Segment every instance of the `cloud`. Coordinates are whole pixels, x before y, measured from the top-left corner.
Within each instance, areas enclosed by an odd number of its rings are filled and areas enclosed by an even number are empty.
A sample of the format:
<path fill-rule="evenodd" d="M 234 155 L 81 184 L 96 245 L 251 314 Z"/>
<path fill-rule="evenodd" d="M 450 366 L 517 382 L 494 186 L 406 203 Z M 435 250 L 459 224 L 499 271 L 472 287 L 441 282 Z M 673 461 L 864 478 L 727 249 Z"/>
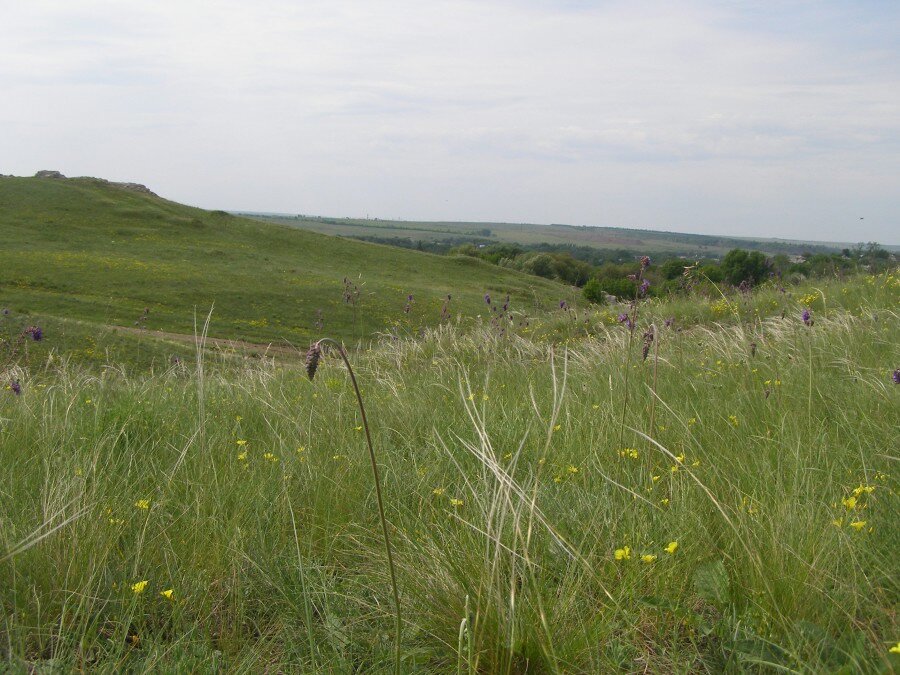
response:
<path fill-rule="evenodd" d="M 210 207 L 430 218 L 543 221 L 658 227 L 696 231 L 842 239 L 859 239 L 858 216 L 865 215 L 865 238 L 896 240 L 900 201 L 891 185 L 900 171 L 900 11 L 891 3 L 543 2 L 503 0 L 473 2 L 219 1 L 145 3 L 88 0 L 20 3 L 8 9 L 0 31 L 0 124 L 11 131 L 0 140 L 3 170 L 25 173 L 41 168 L 143 181 L 169 197 Z"/>

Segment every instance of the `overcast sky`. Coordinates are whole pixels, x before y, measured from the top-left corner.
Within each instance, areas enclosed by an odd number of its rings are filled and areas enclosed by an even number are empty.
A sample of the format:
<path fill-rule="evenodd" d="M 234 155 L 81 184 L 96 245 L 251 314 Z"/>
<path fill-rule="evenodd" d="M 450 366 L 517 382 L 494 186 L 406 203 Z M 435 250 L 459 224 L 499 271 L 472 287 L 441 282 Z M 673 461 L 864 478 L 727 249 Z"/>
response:
<path fill-rule="evenodd" d="M 210 0 L 206 1 L 0 0 L 0 173 L 30 174 L 39 169 L 141 182 L 167 198 L 209 208 L 414 219 L 571 223 L 824 240 L 900 243 L 900 2 L 892 0 L 721 2 L 545 0 L 397 1 Z"/>

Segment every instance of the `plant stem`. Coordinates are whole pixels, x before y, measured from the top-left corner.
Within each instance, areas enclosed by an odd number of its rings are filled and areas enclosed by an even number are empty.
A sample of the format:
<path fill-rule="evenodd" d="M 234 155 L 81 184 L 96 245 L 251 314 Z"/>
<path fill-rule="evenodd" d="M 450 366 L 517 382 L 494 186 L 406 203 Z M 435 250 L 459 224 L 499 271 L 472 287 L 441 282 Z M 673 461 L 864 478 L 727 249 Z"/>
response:
<path fill-rule="evenodd" d="M 395 673 L 399 675 L 401 659 L 401 631 L 402 619 L 400 601 L 390 538 L 383 503 L 380 476 L 375 453 L 362 397 L 355 375 L 343 345 L 330 338 L 322 338 L 319 343 L 330 343 L 336 347 L 347 368 L 357 399 L 369 452 L 375 487 L 377 504 L 384 540 L 396 613 L 395 638 Z"/>

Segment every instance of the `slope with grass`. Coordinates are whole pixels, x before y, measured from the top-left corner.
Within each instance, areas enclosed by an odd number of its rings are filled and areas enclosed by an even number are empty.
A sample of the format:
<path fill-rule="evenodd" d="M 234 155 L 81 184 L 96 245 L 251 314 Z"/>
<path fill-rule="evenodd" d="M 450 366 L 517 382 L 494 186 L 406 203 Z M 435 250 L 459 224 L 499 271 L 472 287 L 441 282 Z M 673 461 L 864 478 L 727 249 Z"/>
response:
<path fill-rule="evenodd" d="M 511 295 L 514 307 L 530 312 L 557 304 L 562 297 L 572 302 L 574 291 L 555 283 L 464 258 L 449 258 L 341 239 L 184 206 L 98 180 L 0 177 L 0 304 L 39 315 L 93 322 L 99 329 L 111 325 L 132 326 L 148 307 L 147 327 L 181 333 L 194 333 L 194 308 L 201 319 L 215 305 L 210 335 L 259 342 L 284 339 L 303 342 L 322 330 L 346 339 L 365 339 L 380 331 L 410 332 L 440 322 L 445 299 L 450 294 L 449 317 L 471 317 L 485 311 L 484 294 Z M 343 278 L 350 281 L 350 302 L 343 301 Z M 409 312 L 403 311 L 410 293 L 413 297 Z"/>
<path fill-rule="evenodd" d="M 427 673 L 786 672 L 894 672 L 900 665 L 898 524 L 900 520 L 896 436 L 900 421 L 900 387 L 891 378 L 900 361 L 900 281 L 888 274 L 799 289 L 792 297 L 773 288 L 737 298 L 687 298 L 642 306 L 634 334 L 604 314 L 555 313 L 516 333 L 444 326 L 415 339 L 390 340 L 354 356 L 379 457 L 401 595 L 403 671 Z M 347 376 L 336 358 L 326 357 L 316 379 L 263 363 L 208 362 L 206 371 L 180 364 L 156 374 L 126 375 L 115 369 L 91 370 L 36 357 L 20 374 L 25 387 L 20 397 L 0 391 L 0 421 L 0 656 L 13 671 L 391 672 L 393 656 L 393 603 L 361 421 Z M 656 326 L 656 337 L 646 360 L 641 359 L 642 334 Z"/>

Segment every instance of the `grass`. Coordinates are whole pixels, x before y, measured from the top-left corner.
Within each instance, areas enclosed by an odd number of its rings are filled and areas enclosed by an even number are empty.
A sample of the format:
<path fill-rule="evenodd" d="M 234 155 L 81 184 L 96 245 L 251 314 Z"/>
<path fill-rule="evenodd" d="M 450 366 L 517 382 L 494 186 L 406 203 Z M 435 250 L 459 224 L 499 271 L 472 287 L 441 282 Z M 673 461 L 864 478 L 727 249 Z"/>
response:
<path fill-rule="evenodd" d="M 608 310 L 552 312 L 501 336 L 492 324 L 436 327 L 413 339 L 385 340 L 353 356 L 379 459 L 403 610 L 402 668 L 409 672 L 893 672 L 900 657 L 888 651 L 900 640 L 896 429 L 900 426 L 899 388 L 890 379 L 900 361 L 897 277 L 883 274 L 783 292 L 768 287 L 747 298 L 686 298 L 643 306 L 638 336 L 654 321 L 659 334 L 647 362 Z M 363 431 L 352 388 L 338 360 L 325 359 L 314 382 L 291 360 L 245 360 L 209 353 L 201 369 L 191 360 L 149 372 L 81 365 L 54 351 L 47 331 L 45 353 L 31 352 L 20 397 L 0 391 L 0 604 L 0 651 L 9 669 L 231 672 L 389 672 L 393 667 L 393 600 Z M 798 319 L 805 306 L 813 307 L 813 327 Z M 621 415 L 627 381 L 629 402 L 623 427 Z"/>
<path fill-rule="evenodd" d="M 96 332 L 111 326 L 132 327 L 146 307 L 150 310 L 146 328 L 192 335 L 195 310 L 203 316 L 215 306 L 210 335 L 253 342 L 286 341 L 300 343 L 303 349 L 320 328 L 347 341 L 368 340 L 378 331 L 406 335 L 440 323 L 442 305 L 450 293 L 450 321 L 467 321 L 486 311 L 483 294 L 511 295 L 514 308 L 536 314 L 564 299 L 575 303 L 578 290 L 464 257 L 445 257 L 331 237 L 192 208 L 90 179 L 51 179 L 0 177 L 0 305 L 51 320 L 73 320 L 93 324 Z M 343 301 L 344 277 L 354 285 L 352 303 Z M 408 294 L 415 296 L 409 312 L 404 312 Z"/>

